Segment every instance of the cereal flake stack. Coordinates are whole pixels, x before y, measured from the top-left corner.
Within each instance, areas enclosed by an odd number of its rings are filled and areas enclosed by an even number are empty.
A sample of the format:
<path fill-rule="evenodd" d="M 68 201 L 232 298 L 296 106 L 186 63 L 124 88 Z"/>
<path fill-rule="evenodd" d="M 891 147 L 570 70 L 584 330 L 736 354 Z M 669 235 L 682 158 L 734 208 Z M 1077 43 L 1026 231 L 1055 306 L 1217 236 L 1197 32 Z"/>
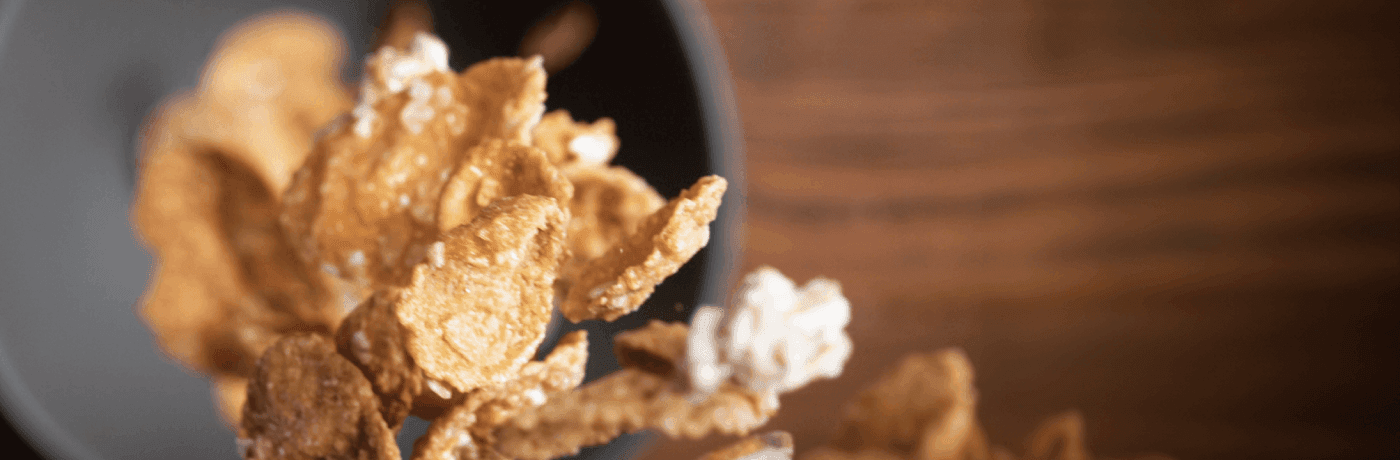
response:
<path fill-rule="evenodd" d="M 748 434 L 776 413 L 779 394 L 839 374 L 852 349 L 844 330 L 851 311 L 837 284 L 820 278 L 800 287 L 767 267 L 747 277 L 732 306 L 701 308 L 694 327 L 657 321 L 616 338 L 622 369 L 581 387 L 588 342 L 583 331 L 566 334 L 541 362 L 533 359 L 556 306 L 569 321 L 614 320 L 639 308 L 655 288 L 705 245 L 727 182 L 716 176 L 702 178 L 668 202 L 631 171 L 608 164 L 619 148 L 612 121 L 577 122 L 564 110 L 545 114 L 545 74 L 540 59 L 497 58 L 452 72 L 443 43 L 427 33 L 405 34 L 367 58 L 359 94 L 353 97 L 337 79 L 345 47 L 330 25 L 304 15 L 283 13 L 256 18 L 229 32 L 212 55 L 195 90 L 168 100 L 148 121 L 133 219 L 159 262 L 140 308 L 162 349 L 185 366 L 210 376 L 220 413 L 237 429 L 240 452 L 249 459 L 353 458 L 398 459 L 395 435 L 410 414 L 432 421 L 428 432 L 414 444 L 413 459 L 553 459 L 643 428 L 692 439 L 713 433 Z M 739 443 L 712 458 L 788 458 L 792 439 L 771 433 Z"/>

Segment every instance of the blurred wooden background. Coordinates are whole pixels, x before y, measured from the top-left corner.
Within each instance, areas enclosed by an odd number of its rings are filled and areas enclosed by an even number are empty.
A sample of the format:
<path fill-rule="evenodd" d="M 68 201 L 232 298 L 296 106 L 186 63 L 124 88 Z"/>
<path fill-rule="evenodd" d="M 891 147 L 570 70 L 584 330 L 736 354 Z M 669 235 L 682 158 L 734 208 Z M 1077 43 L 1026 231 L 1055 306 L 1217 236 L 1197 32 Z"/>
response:
<path fill-rule="evenodd" d="M 1396 364 L 1400 231 L 1400 52 L 1396 9 L 1385 2 L 1334 1 L 930 0 L 706 0 L 732 66 L 748 145 L 749 207 L 745 268 L 770 263 L 800 281 L 822 274 L 842 281 L 856 311 L 850 330 L 858 348 L 843 377 L 784 397 L 782 413 L 770 426 L 793 431 L 800 451 L 825 441 L 836 428 L 841 403 L 907 352 L 957 345 L 967 350 L 978 371 L 982 419 L 993 441 L 1019 451 L 1024 436 L 1040 419 L 1073 407 L 1086 415 L 1090 449 L 1105 457 L 1159 451 L 1180 458 L 1376 458 L 1400 456 Z M 655 448 L 649 458 L 690 458 L 717 443 L 670 442 Z"/>

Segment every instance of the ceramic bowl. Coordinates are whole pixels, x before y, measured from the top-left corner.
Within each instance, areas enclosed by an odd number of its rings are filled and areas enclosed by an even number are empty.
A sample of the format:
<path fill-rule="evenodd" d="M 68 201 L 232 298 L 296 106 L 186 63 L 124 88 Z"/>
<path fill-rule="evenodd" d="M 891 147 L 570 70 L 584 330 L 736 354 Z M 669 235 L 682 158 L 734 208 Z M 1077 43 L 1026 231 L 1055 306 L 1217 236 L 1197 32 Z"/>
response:
<path fill-rule="evenodd" d="M 163 356 L 133 309 L 149 278 L 152 259 L 134 236 L 128 216 L 135 177 L 133 142 L 142 120 L 167 95 L 194 86 L 203 61 L 222 31 L 253 14 L 288 7 L 322 16 L 342 27 L 356 56 L 364 54 L 387 5 L 337 2 L 199 1 L 52 2 L 8 0 L 0 4 L 0 176 L 0 404 L 10 426 L 0 426 L 4 452 L 22 452 L 26 443 L 46 458 L 141 459 L 236 458 L 234 436 L 216 417 L 206 382 Z M 736 263 L 743 188 L 739 126 L 724 58 L 701 6 L 690 0 L 628 1 L 593 0 L 599 26 L 595 40 L 574 64 L 550 76 L 548 108 L 567 108 L 579 119 L 614 117 L 623 146 L 616 161 L 648 179 L 663 195 L 672 196 L 704 174 L 723 174 L 731 185 L 708 248 L 662 286 L 642 310 L 612 325 L 594 325 L 590 378 L 615 368 L 608 331 L 640 325 L 649 318 L 684 319 L 695 304 L 720 300 Z M 450 45 L 455 69 L 489 56 L 513 55 L 526 29 L 563 3 L 558 1 L 490 2 L 441 2 L 433 5 L 440 35 Z M 639 449 L 643 443 L 633 436 L 611 447 L 590 450 L 592 456 L 621 457 Z M 347 68 L 346 81 L 357 81 L 357 70 Z M 424 428 L 418 421 L 405 429 L 411 434 Z"/>

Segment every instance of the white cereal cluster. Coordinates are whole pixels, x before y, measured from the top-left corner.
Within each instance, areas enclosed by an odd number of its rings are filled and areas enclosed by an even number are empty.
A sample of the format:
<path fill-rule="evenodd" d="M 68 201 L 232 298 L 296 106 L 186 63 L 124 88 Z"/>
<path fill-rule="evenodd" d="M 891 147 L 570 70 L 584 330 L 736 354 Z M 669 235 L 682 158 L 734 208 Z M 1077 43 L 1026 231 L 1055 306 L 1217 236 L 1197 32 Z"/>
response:
<path fill-rule="evenodd" d="M 771 397 L 797 389 L 818 378 L 833 378 L 840 374 L 852 351 L 851 340 L 844 330 L 850 319 L 850 306 L 836 281 L 817 277 L 799 288 L 789 279 L 772 267 L 762 267 L 745 277 L 730 308 L 708 306 L 700 308 L 693 317 L 687 339 L 686 368 L 693 390 L 706 395 L 728 378 L 758 393 Z"/>
<path fill-rule="evenodd" d="M 413 79 L 409 86 L 410 99 L 400 112 L 400 121 L 412 134 L 418 134 L 422 131 L 424 124 L 432 119 L 435 115 L 435 110 L 430 104 L 430 99 L 433 94 L 433 88 L 427 81 L 420 79 Z"/>
<path fill-rule="evenodd" d="M 352 113 L 354 120 L 353 129 L 357 136 L 366 138 L 371 135 L 375 116 L 373 105 L 384 97 L 400 93 L 413 86 L 412 100 L 400 115 L 401 120 L 412 132 L 417 133 L 426 119 L 431 119 L 433 109 L 426 104 L 434 91 L 420 78 L 433 72 L 449 72 L 447 47 L 441 40 L 429 34 L 419 32 L 406 52 L 387 46 L 382 48 L 368 58 L 369 76 L 377 75 L 378 79 L 368 76 L 362 83 L 358 102 Z"/>

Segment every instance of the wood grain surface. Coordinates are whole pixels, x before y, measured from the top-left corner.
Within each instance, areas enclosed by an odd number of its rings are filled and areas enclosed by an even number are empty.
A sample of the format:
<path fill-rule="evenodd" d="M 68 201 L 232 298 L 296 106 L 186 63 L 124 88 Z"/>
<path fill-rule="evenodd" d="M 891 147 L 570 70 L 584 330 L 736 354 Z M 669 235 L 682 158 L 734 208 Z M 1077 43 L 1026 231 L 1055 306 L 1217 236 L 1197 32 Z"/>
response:
<path fill-rule="evenodd" d="M 824 442 L 836 428 L 842 402 L 906 353 L 954 345 L 966 349 L 978 371 L 980 415 L 993 441 L 1016 450 L 1035 422 L 1075 407 L 1086 416 L 1090 450 L 1107 457 L 1157 451 L 1179 458 L 1376 458 L 1400 456 L 1395 350 L 1400 277 L 1400 77 L 1397 9 L 1386 2 L 1335 1 L 927 0 L 707 0 L 734 74 L 747 139 L 749 190 L 745 269 L 772 264 L 800 281 L 820 274 L 841 280 L 855 308 L 850 331 L 858 348 L 843 377 L 784 397 L 781 415 L 768 426 L 793 432 L 800 452 Z M 723 441 L 662 443 L 649 458 L 691 458 Z"/>

